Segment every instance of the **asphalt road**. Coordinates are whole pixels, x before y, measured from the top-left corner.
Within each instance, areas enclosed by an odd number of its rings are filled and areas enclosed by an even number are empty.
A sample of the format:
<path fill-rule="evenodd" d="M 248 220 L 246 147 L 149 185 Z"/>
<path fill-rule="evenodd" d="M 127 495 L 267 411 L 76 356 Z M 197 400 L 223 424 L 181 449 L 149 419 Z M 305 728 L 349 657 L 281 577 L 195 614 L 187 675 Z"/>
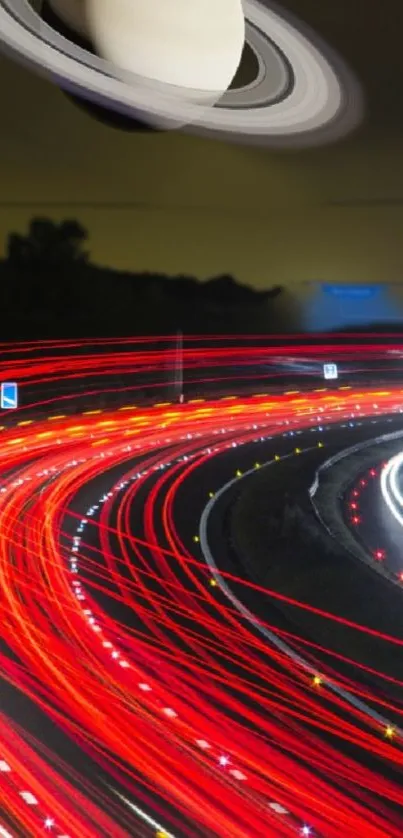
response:
<path fill-rule="evenodd" d="M 400 416 L 389 419 L 363 420 L 350 426 L 346 423 L 341 423 L 344 427 L 323 426 L 320 437 L 325 443 L 325 448 L 317 449 L 317 431 L 290 432 L 230 448 L 204 463 L 188 475 L 176 493 L 174 508 L 175 527 L 188 551 L 194 552 L 200 517 L 209 495 L 233 478 L 238 469 L 242 471 L 249 469 L 257 461 L 263 463 L 272 459 L 274 455 L 285 456 L 296 446 L 308 450 L 304 455 L 304 467 L 308 487 L 320 462 L 339 450 L 402 425 Z M 138 460 L 134 459 L 112 469 L 85 486 L 74 502 L 75 509 L 81 507 L 82 514 L 121 481 L 138 468 Z M 145 625 L 139 614 L 118 599 L 119 585 L 111 585 L 109 590 L 95 593 L 100 604 L 114 620 L 129 626 L 132 632 L 145 632 Z M 161 477 L 161 472 L 155 471 L 143 483 L 136 495 L 136 502 L 130 508 L 130 534 L 144 543 L 149 538 L 143 515 L 146 502 Z M 221 525 L 226 512 L 221 504 L 212 523 L 213 550 L 219 557 L 219 567 L 225 571 L 239 574 L 241 566 L 234 564 L 234 555 L 228 547 L 228 530 Z M 248 607 L 282 630 L 295 631 L 295 625 L 273 604 L 268 608 L 267 598 L 255 591 L 247 597 Z M 162 507 L 165 499 L 178 475 L 174 469 L 168 476 L 162 492 L 157 498 L 154 509 L 155 532 L 158 543 L 169 549 L 162 517 Z M 189 616 L 175 616 L 175 627 L 171 626 L 169 636 L 172 642 L 185 653 L 186 645 L 181 636 L 182 630 L 189 627 Z M 89 556 L 99 563 L 102 550 L 97 527 L 91 525 L 85 548 Z M 119 531 L 118 515 L 121 505 L 121 498 L 118 492 L 109 508 L 108 525 Z M 373 768 L 377 763 L 367 754 L 362 755 L 338 738 L 336 746 Z M 155 597 L 165 594 L 165 580 L 156 575 L 146 581 Z M 156 569 L 154 553 L 142 545 L 141 555 L 148 567 Z M 119 555 L 120 543 L 117 533 L 109 539 L 110 551 L 114 556 Z M 180 585 L 190 591 L 188 575 L 176 569 L 176 577 Z M 233 674 L 237 674 L 236 662 L 227 661 L 228 670 Z M 139 556 L 130 551 L 130 561 L 139 563 Z M 83 573 L 89 585 L 95 583 L 92 575 Z M 168 463 L 172 453 L 169 445 L 165 450 Z M 126 567 L 123 573 L 126 579 L 130 579 L 130 570 Z M 199 575 L 201 584 L 205 584 L 205 575 L 203 571 Z M 322 696 L 320 702 L 322 706 L 327 707 L 326 697 Z M 225 499 L 225 507 L 235 499 L 231 497 Z M 259 688 L 259 676 L 257 672 L 254 685 Z M 395 772 L 385 769 L 395 779 Z M 345 719 L 347 714 L 340 710 L 341 717 Z"/>
<path fill-rule="evenodd" d="M 0 516 L 0 582 L 3 593 L 1 633 L 4 677 L 12 682 L 2 710 L 23 726 L 19 733 L 27 754 L 30 741 L 44 758 L 34 769 L 47 777 L 41 788 L 57 783 L 50 766 L 58 766 L 58 781 L 74 787 L 78 802 L 70 814 L 72 836 L 110 835 L 112 822 L 115 835 L 154 835 L 159 822 L 176 836 L 262 837 L 294 835 L 309 826 L 318 837 L 332 838 L 347 819 L 346 836 L 373 838 L 401 835 L 401 817 L 396 809 L 400 756 L 399 743 L 384 742 L 382 730 L 371 728 L 324 689 L 316 691 L 304 672 L 263 644 L 256 631 L 233 611 L 203 560 L 198 539 L 200 518 L 209 497 L 238 472 L 299 449 L 307 482 L 321 460 L 342 446 L 401 424 L 401 416 L 343 419 L 339 428 L 330 425 L 335 396 L 319 391 L 311 396 L 264 397 L 134 410 L 99 415 L 98 410 L 70 418 L 61 416 L 4 430 Z M 279 630 L 296 629 L 277 607 L 267 612 L 266 592 L 250 591 L 237 564 L 237 590 Z M 234 574 L 224 517 L 220 511 L 214 533 L 221 562 Z M 354 392 L 337 396 L 337 405 L 349 418 L 357 398 Z M 22 817 L 28 834 L 36 814 Z M 362 406 L 360 413 L 373 410 L 372 395 Z M 57 813 L 67 821 L 68 802 Z M 393 405 L 394 393 L 388 393 L 384 407 Z M 68 785 L 63 786 L 63 801 L 69 801 Z M 304 421 L 315 427 L 304 432 Z"/>

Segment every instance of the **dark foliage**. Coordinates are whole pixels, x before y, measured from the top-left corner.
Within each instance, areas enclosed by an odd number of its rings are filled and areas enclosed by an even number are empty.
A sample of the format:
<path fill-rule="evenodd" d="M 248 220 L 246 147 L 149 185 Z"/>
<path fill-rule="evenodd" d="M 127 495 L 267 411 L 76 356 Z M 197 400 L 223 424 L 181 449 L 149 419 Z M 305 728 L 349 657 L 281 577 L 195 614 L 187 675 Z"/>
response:
<path fill-rule="evenodd" d="M 203 282 L 188 276 L 169 277 L 165 275 L 142 272 L 137 274 L 99 267 L 91 263 L 87 249 L 87 232 L 77 220 L 69 219 L 57 223 L 47 218 L 33 218 L 26 235 L 10 233 L 6 248 L 6 259 L 0 263 L 0 303 L 3 316 L 2 339 L 32 339 L 37 338 L 169 333 L 181 329 L 185 334 L 218 333 L 268 333 L 278 331 L 279 323 L 271 302 L 283 292 L 280 286 L 260 292 L 239 283 L 230 275 L 217 276 Z"/>

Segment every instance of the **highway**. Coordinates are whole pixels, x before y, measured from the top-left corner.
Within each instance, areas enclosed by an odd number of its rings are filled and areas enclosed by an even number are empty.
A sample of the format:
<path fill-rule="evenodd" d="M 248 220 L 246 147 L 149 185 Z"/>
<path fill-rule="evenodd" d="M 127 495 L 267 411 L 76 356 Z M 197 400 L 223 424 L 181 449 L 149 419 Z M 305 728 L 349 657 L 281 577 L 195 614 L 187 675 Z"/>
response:
<path fill-rule="evenodd" d="M 401 546 L 403 518 L 402 474 L 403 454 L 402 456 L 403 436 L 399 434 L 395 440 L 385 441 L 380 440 L 379 444 L 371 446 L 367 460 L 360 468 L 356 468 L 348 485 L 344 492 L 343 505 L 345 521 L 359 546 L 362 555 L 382 577 L 386 578 L 400 588 L 403 578 L 403 566 Z"/>
<path fill-rule="evenodd" d="M 1 664 L 5 684 L 3 712 L 8 735 L 0 737 L 0 778 L 4 828 L 12 835 L 37 835 L 44 827 L 56 836 L 119 835 L 217 836 L 239 838 L 300 835 L 337 836 L 376 838 L 402 835 L 400 776 L 403 754 L 397 725 L 389 736 L 386 708 L 370 719 L 338 692 L 316 689 L 315 673 L 268 642 L 228 600 L 200 551 L 199 525 L 204 509 L 225 482 L 278 457 L 315 452 L 315 462 L 350 440 L 402 425 L 402 393 L 392 386 L 387 391 L 357 388 L 236 396 L 144 406 L 120 397 L 120 405 L 101 409 L 91 388 L 90 409 L 79 393 L 76 412 L 68 416 L 41 397 L 10 416 L 0 433 L 0 510 Z M 27 361 L 24 370 L 26 392 L 43 391 L 44 370 L 53 387 L 67 373 L 73 380 L 70 403 L 83 365 L 83 357 L 66 349 L 66 358 Z M 144 376 L 152 358 L 142 348 L 120 359 Z M 240 593 L 252 590 L 249 581 L 223 569 L 222 576 Z M 208 359 L 212 369 L 222 369 L 225 353 L 220 349 Z M 113 355 L 102 358 L 102 372 L 113 370 Z M 91 355 L 86 347 L 85 376 L 91 373 Z M 189 355 L 189 369 L 201 362 Z M 363 688 L 357 674 L 356 695 Z M 256 601 L 268 592 L 256 591 Z"/>

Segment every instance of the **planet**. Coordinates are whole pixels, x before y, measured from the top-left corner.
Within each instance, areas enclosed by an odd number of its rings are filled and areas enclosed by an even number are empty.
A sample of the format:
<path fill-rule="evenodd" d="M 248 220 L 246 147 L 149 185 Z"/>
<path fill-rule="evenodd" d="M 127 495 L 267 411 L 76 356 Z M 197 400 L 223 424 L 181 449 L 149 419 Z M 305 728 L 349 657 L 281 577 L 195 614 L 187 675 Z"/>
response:
<path fill-rule="evenodd" d="M 92 43 L 85 11 L 85 0 L 44 0 L 41 9 L 41 16 L 44 21 L 62 36 L 79 47 L 95 55 L 96 52 Z M 157 129 L 149 125 L 146 121 L 134 118 L 117 112 L 110 108 L 105 107 L 82 96 L 73 94 L 61 84 L 59 89 L 69 100 L 91 117 L 111 128 L 131 133 L 158 133 Z"/>
<path fill-rule="evenodd" d="M 245 21 L 241 0 L 169 0 L 86 0 L 85 8 L 91 37 L 99 54 L 117 68 L 135 76 L 175 88 L 179 94 L 192 97 L 191 91 L 210 94 L 214 97 L 221 94 L 229 88 L 241 62 L 245 39 Z"/>
<path fill-rule="evenodd" d="M 48 5 L 63 23 L 72 30 L 81 36 L 86 39 L 91 40 L 88 24 L 86 9 L 86 0 L 47 0 Z"/>
<path fill-rule="evenodd" d="M 279 148 L 301 148 L 334 141 L 353 130 L 360 122 L 363 112 L 363 98 L 360 84 L 345 62 L 316 33 L 273 0 L 99 0 L 42 0 L 40 7 L 20 0 L 0 0 L 0 50 L 49 78 L 70 97 L 78 97 L 99 119 L 113 111 L 116 128 L 121 120 L 129 130 L 140 123 L 159 131 L 178 127 L 190 133 L 237 143 L 263 145 Z M 150 9 L 163 15 L 151 22 Z M 166 17 L 179 9 L 183 15 Z"/>
<path fill-rule="evenodd" d="M 76 43 L 81 46 L 95 50 L 91 42 L 91 36 L 86 8 L 86 0 L 44 0 L 42 7 L 42 17 L 59 30 L 61 34 L 71 38 L 73 36 Z M 254 81 L 258 74 L 258 59 L 245 39 L 241 60 L 236 73 L 229 88 L 242 87 Z M 49 10 L 54 13 L 49 15 Z M 48 14 L 45 13 L 48 6 Z M 64 27 L 59 25 L 64 23 Z"/>

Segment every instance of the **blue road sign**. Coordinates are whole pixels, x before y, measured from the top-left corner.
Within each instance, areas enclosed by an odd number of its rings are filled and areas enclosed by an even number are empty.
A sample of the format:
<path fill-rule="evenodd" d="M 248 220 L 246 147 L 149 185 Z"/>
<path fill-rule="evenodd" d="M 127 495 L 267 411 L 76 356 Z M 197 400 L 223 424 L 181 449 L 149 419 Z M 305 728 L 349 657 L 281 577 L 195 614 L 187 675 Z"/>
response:
<path fill-rule="evenodd" d="M 347 284 L 330 285 L 326 284 L 322 285 L 322 289 L 326 294 L 330 294 L 332 296 L 344 299 L 357 299 L 359 300 L 371 298 L 379 295 L 381 289 L 381 285 L 351 285 Z"/>
<path fill-rule="evenodd" d="M 17 383 L 13 382 L 2 382 L 1 385 L 1 409 L 14 409 L 18 407 L 18 387 Z"/>

